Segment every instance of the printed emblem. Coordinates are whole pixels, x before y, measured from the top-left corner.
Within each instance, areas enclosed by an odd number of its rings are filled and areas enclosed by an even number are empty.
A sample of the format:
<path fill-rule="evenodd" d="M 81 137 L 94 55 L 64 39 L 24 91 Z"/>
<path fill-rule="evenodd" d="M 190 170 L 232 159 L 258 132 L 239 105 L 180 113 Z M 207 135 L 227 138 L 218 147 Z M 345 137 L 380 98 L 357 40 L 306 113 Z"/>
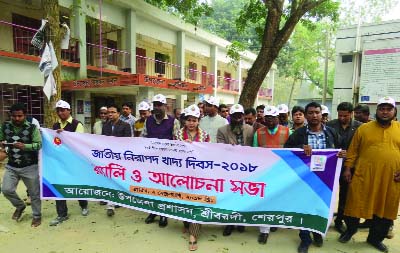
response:
<path fill-rule="evenodd" d="M 60 138 L 59 137 L 55 137 L 53 141 L 54 144 L 58 146 L 62 144 L 62 142 Z"/>

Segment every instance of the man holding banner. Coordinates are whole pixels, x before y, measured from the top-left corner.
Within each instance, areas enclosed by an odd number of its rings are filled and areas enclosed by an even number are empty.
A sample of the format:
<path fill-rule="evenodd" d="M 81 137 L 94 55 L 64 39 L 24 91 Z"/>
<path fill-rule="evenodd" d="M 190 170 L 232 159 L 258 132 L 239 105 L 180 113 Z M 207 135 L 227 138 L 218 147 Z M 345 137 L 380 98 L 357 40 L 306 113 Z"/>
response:
<path fill-rule="evenodd" d="M 163 139 L 167 139 L 172 140 L 174 135 L 180 128 L 180 122 L 173 117 L 166 114 L 167 101 L 165 96 L 161 94 L 157 94 L 152 98 L 153 106 L 153 112 L 152 116 L 148 117 L 145 122 L 143 130 L 141 134 L 142 137 Z M 168 224 L 167 217 L 163 216 L 160 216 L 159 227 L 166 227 Z M 149 216 L 145 219 L 145 223 L 148 224 L 153 223 L 156 216 L 155 214 L 149 214 Z"/>
<path fill-rule="evenodd" d="M 372 219 L 371 225 L 367 239 L 367 243 L 371 245 L 380 251 L 384 252 L 388 252 L 387 246 L 382 243 L 387 234 L 392 223 L 397 217 L 399 207 L 400 191 L 400 123 L 394 120 L 396 113 L 396 104 L 394 99 L 390 97 L 384 97 L 378 100 L 376 115 L 376 121 L 371 121 L 360 126 L 354 135 L 353 139 L 349 147 L 347 159 L 344 165 L 343 177 L 350 183 L 344 212 L 347 231 L 340 236 L 339 241 L 343 243 L 348 242 L 357 231 L 359 224 L 360 218 L 368 219 Z M 351 168 L 355 167 L 354 175 L 352 177 Z"/>
<path fill-rule="evenodd" d="M 253 134 L 253 127 L 250 126 L 244 123 L 244 111 L 243 106 L 239 104 L 236 104 L 231 107 L 230 112 L 230 116 L 231 120 L 229 125 L 223 126 L 218 129 L 216 138 L 218 143 L 222 143 L 235 145 L 248 146 L 252 146 Z M 223 232 L 223 236 L 230 236 L 235 226 L 231 225 L 226 225 Z M 244 232 L 244 226 L 237 226 L 237 230 L 240 232 Z"/>
<path fill-rule="evenodd" d="M 59 118 L 59 121 L 53 125 L 53 130 L 57 130 L 58 134 L 65 130 L 66 131 L 84 133 L 84 128 L 81 122 L 77 120 L 72 118 L 71 113 L 71 108 L 69 103 L 60 99 L 56 104 L 56 108 L 57 114 Z M 69 219 L 68 214 L 68 209 L 67 205 L 66 200 L 56 200 L 56 204 L 57 216 L 55 219 L 50 222 L 50 226 L 56 226 Z M 81 213 L 83 216 L 87 216 L 89 212 L 88 207 L 88 200 L 79 200 L 79 204 L 81 208 Z"/>
<path fill-rule="evenodd" d="M 302 148 L 307 156 L 311 156 L 313 149 L 332 149 L 339 146 L 338 134 L 333 129 L 322 124 L 322 108 L 320 104 L 312 101 L 311 103 L 307 104 L 305 108 L 306 117 L 308 125 L 297 129 L 289 138 L 283 147 L 288 148 Z M 298 253 L 307 253 L 309 247 L 313 242 L 309 231 L 305 230 L 300 230 L 299 235 L 301 242 L 298 248 Z M 315 246 L 322 247 L 323 243 L 323 238 L 319 233 L 312 232 Z M 338 155 L 340 157 L 345 156 L 345 152 L 340 151 Z"/>

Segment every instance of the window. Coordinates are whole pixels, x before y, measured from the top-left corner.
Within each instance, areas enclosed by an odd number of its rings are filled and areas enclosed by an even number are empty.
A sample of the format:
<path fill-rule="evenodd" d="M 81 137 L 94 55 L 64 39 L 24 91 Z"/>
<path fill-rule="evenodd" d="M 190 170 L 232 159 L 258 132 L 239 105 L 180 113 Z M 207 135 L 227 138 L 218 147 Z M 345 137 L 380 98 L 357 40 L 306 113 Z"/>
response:
<path fill-rule="evenodd" d="M 36 32 L 28 29 L 13 26 L 13 40 L 14 52 L 26 54 L 40 56 L 40 50 L 31 45 L 31 41 L 33 37 Z M 41 25 L 41 21 L 36 19 L 31 18 L 13 13 L 12 16 L 12 23 L 23 26 L 35 29 L 39 29 Z"/>
<path fill-rule="evenodd" d="M 231 73 L 225 72 L 224 73 L 224 89 L 230 90 L 231 86 Z"/>
<path fill-rule="evenodd" d="M 353 55 L 342 55 L 342 63 L 349 63 L 353 61 Z"/>
<path fill-rule="evenodd" d="M 107 64 L 112 65 L 117 65 L 118 55 L 116 51 L 110 49 L 118 49 L 117 48 L 117 42 L 112 40 L 107 39 L 106 41 L 107 45 L 107 53 Z"/>
<path fill-rule="evenodd" d="M 136 48 L 136 73 L 141 74 L 146 74 L 146 49 L 141 48 L 137 47 Z"/>
<path fill-rule="evenodd" d="M 207 67 L 203 65 L 202 64 L 201 73 L 202 71 L 201 76 L 201 84 L 205 86 L 205 85 L 209 84 L 207 82 Z M 213 83 L 212 81 L 211 84 Z M 210 81 L 209 79 L 208 81 Z"/>
<path fill-rule="evenodd" d="M 192 80 L 196 80 L 197 78 L 197 64 L 193 62 L 189 62 L 189 78 Z"/>
<path fill-rule="evenodd" d="M 165 74 L 166 61 L 168 61 L 169 57 L 170 56 L 157 52 L 155 52 L 155 72 L 159 74 Z"/>

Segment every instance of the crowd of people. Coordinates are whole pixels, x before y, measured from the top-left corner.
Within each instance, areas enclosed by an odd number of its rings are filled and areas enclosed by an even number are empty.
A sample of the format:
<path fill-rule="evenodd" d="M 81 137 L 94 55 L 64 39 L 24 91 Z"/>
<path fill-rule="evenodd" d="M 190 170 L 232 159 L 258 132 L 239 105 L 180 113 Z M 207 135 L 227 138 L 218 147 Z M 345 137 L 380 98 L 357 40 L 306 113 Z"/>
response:
<path fill-rule="evenodd" d="M 400 195 L 400 123 L 396 121 L 397 110 L 395 100 L 387 96 L 378 100 L 375 120 L 371 120 L 368 105 L 358 105 L 354 108 L 350 102 L 342 102 L 337 107 L 337 119 L 329 120 L 331 115 L 327 107 L 316 102 L 311 102 L 304 107 L 294 106 L 290 111 L 287 105 L 259 105 L 255 108 L 244 108 L 239 104 L 228 106 L 220 103 L 216 97 L 211 96 L 200 103 L 191 105 L 184 109 L 175 108 L 172 116 L 167 114 L 167 103 L 165 95 L 159 94 L 153 97 L 151 103 L 143 101 L 138 105 L 139 117 L 135 118 L 132 114 L 133 104 L 125 103 L 120 107 L 114 104 L 102 106 L 99 110 L 99 119 L 93 126 L 92 133 L 118 137 L 143 137 L 195 142 L 221 143 L 266 148 L 303 148 L 305 155 L 311 155 L 314 149 L 339 149 L 338 156 L 344 159 L 340 180 L 339 201 L 334 227 L 340 233 L 339 242 L 344 243 L 349 241 L 359 228 L 369 227 L 367 242 L 375 248 L 383 252 L 388 252 L 388 248 L 383 243 L 384 238 L 392 238 L 393 221 L 397 217 Z M 23 180 L 29 194 L 32 211 L 32 228 L 41 225 L 40 183 L 38 169 L 38 151 L 41 147 L 40 128 L 28 119 L 24 105 L 15 103 L 10 110 L 11 120 L 3 123 L 0 132 L 1 149 L 0 159 L 8 158 L 2 183 L 2 192 L 16 209 L 11 218 L 19 222 L 27 204 L 15 193 L 19 180 Z M 60 99 L 55 109 L 59 118 L 52 128 L 58 132 L 67 131 L 84 133 L 83 124 L 72 117 L 70 104 Z M 318 247 L 323 247 L 323 238 L 320 234 L 304 230 L 299 230 L 300 243 L 297 249 L 298 253 L 306 253 L 312 244 Z M 198 248 L 197 242 L 202 226 L 194 222 L 184 222 L 184 227 L 189 233 L 189 250 L 193 251 Z M 57 217 L 50 222 L 50 226 L 56 226 L 68 220 L 67 200 L 56 200 Z M 259 228 L 258 243 L 263 244 L 267 243 L 270 232 L 275 232 L 277 228 L 264 225 Z M 245 226 L 226 225 L 223 230 L 223 236 L 229 236 L 233 231 L 244 232 Z M 117 206 L 112 203 L 99 202 L 103 205 L 107 205 L 106 216 L 113 217 Z M 82 216 L 89 215 L 88 200 L 79 200 Z M 167 217 L 161 216 L 157 219 L 159 227 L 165 227 L 169 224 Z M 158 216 L 150 213 L 145 220 L 146 225 L 154 222 Z M 360 218 L 366 219 L 364 223 L 360 224 Z"/>

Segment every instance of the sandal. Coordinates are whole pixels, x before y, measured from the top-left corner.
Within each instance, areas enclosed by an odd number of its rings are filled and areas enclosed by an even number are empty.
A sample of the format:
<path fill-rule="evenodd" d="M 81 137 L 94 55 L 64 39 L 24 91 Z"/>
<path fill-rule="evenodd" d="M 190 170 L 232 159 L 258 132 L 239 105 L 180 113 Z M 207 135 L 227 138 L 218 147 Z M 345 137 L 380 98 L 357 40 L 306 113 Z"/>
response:
<path fill-rule="evenodd" d="M 189 251 L 196 251 L 198 248 L 197 241 L 189 241 Z"/>

